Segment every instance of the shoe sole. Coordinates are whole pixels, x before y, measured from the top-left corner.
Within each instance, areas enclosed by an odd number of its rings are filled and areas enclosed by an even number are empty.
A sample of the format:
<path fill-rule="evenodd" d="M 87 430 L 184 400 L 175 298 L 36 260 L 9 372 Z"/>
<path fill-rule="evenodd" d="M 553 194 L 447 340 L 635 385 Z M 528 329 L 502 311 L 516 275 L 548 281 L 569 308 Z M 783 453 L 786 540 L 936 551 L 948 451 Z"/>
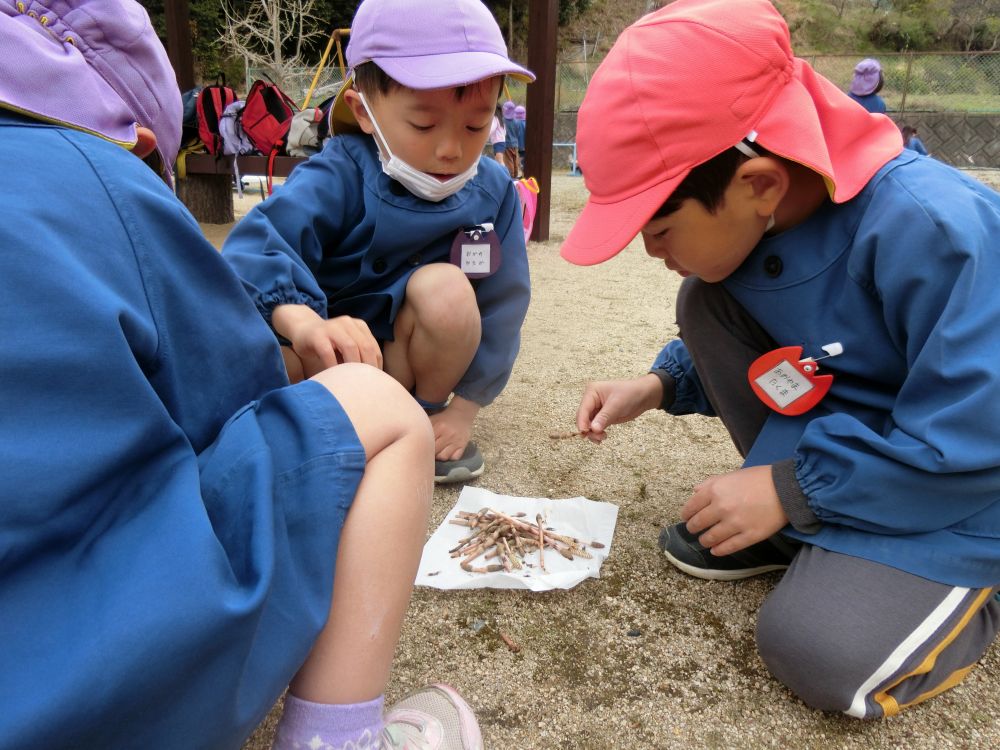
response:
<path fill-rule="evenodd" d="M 437 475 L 433 478 L 436 484 L 447 484 L 467 481 L 481 476 L 484 470 L 484 465 L 472 470 L 466 467 L 456 467 L 450 470 L 448 474 L 441 476 Z"/>
<path fill-rule="evenodd" d="M 691 576 L 707 580 L 724 581 L 730 581 L 739 580 L 778 570 L 784 570 L 788 568 L 788 564 L 771 564 L 751 568 L 731 570 L 711 569 L 701 568 L 682 562 L 664 549 L 664 554 L 672 565 Z"/>

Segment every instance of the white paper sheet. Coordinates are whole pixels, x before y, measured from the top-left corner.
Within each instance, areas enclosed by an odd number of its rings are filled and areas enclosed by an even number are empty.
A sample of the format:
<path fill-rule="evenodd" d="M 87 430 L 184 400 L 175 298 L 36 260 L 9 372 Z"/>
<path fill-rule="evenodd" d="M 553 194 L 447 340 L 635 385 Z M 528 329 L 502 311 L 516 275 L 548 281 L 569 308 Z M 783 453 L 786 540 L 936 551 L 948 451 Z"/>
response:
<path fill-rule="evenodd" d="M 588 577 L 598 577 L 601 565 L 610 552 L 618 510 L 615 504 L 587 500 L 582 497 L 563 499 L 531 498 L 500 495 L 478 487 L 465 486 L 458 501 L 425 544 L 415 584 L 440 589 L 517 588 L 539 591 L 571 588 Z M 526 561 L 534 566 L 508 572 L 480 573 L 467 572 L 460 567 L 461 558 L 451 557 L 449 551 L 470 533 L 470 528 L 449 523 L 459 511 L 476 512 L 485 507 L 508 514 L 523 512 L 527 514 L 526 520 L 533 523 L 537 514 L 541 513 L 547 526 L 554 528 L 556 533 L 577 538 L 587 546 L 591 559 L 577 557 L 570 561 L 547 547 L 545 554 L 546 573 L 539 568 L 537 551 L 527 556 Z M 589 547 L 591 540 L 603 544 L 604 548 Z M 483 566 L 488 562 L 480 558 L 473 565 Z"/>

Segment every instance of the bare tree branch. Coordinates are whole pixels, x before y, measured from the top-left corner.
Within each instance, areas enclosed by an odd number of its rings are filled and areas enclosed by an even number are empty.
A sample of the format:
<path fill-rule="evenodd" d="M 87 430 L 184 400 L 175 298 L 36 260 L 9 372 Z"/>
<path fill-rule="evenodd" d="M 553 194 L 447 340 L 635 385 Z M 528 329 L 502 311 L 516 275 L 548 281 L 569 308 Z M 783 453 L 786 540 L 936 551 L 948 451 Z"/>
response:
<path fill-rule="evenodd" d="M 230 0 L 221 0 L 224 18 L 220 42 L 231 53 L 244 59 L 252 66 L 266 69 L 274 81 L 284 90 L 292 84 L 295 71 L 309 67 L 303 58 L 303 51 L 309 40 L 327 33 L 320 20 L 314 13 L 314 0 L 260 0 L 249 5 L 241 14 Z"/>

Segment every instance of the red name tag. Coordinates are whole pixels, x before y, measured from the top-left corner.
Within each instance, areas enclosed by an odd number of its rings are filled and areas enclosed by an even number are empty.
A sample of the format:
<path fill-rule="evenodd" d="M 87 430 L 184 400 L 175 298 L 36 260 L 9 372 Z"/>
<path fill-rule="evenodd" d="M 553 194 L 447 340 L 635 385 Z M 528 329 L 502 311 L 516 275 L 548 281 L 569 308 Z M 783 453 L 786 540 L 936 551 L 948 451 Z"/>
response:
<path fill-rule="evenodd" d="M 779 413 L 790 416 L 800 415 L 814 407 L 828 392 L 833 380 L 833 375 L 817 375 L 820 366 L 813 360 L 801 361 L 803 347 L 791 346 L 777 349 L 766 353 L 757 359 L 748 369 L 748 380 L 755 394 L 769 407 Z"/>

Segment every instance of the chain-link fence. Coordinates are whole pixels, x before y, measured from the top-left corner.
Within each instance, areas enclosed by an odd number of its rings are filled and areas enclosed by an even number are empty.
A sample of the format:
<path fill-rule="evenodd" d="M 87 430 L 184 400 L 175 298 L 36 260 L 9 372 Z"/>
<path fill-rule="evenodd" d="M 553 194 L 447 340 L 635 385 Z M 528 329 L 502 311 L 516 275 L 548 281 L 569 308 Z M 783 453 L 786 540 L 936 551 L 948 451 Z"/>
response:
<path fill-rule="evenodd" d="M 876 55 L 883 68 L 885 83 L 881 95 L 890 110 L 898 112 L 951 112 L 984 113 L 1000 112 L 1000 52 L 975 53 L 889 53 Z M 595 61 L 560 63 L 557 76 L 556 111 L 573 111 L 579 108 L 591 76 L 599 63 Z M 846 91 L 852 79 L 854 65 L 866 55 L 856 53 L 847 55 L 802 55 L 818 72 Z"/>
<path fill-rule="evenodd" d="M 895 112 L 945 112 L 990 113 L 1000 112 L 1000 52 L 984 52 L 980 53 L 904 53 L 875 55 L 883 67 L 884 87 L 880 94 L 885 101 L 888 109 Z M 851 82 L 854 66 L 864 55 L 821 55 L 804 57 L 817 71 L 845 90 Z"/>

